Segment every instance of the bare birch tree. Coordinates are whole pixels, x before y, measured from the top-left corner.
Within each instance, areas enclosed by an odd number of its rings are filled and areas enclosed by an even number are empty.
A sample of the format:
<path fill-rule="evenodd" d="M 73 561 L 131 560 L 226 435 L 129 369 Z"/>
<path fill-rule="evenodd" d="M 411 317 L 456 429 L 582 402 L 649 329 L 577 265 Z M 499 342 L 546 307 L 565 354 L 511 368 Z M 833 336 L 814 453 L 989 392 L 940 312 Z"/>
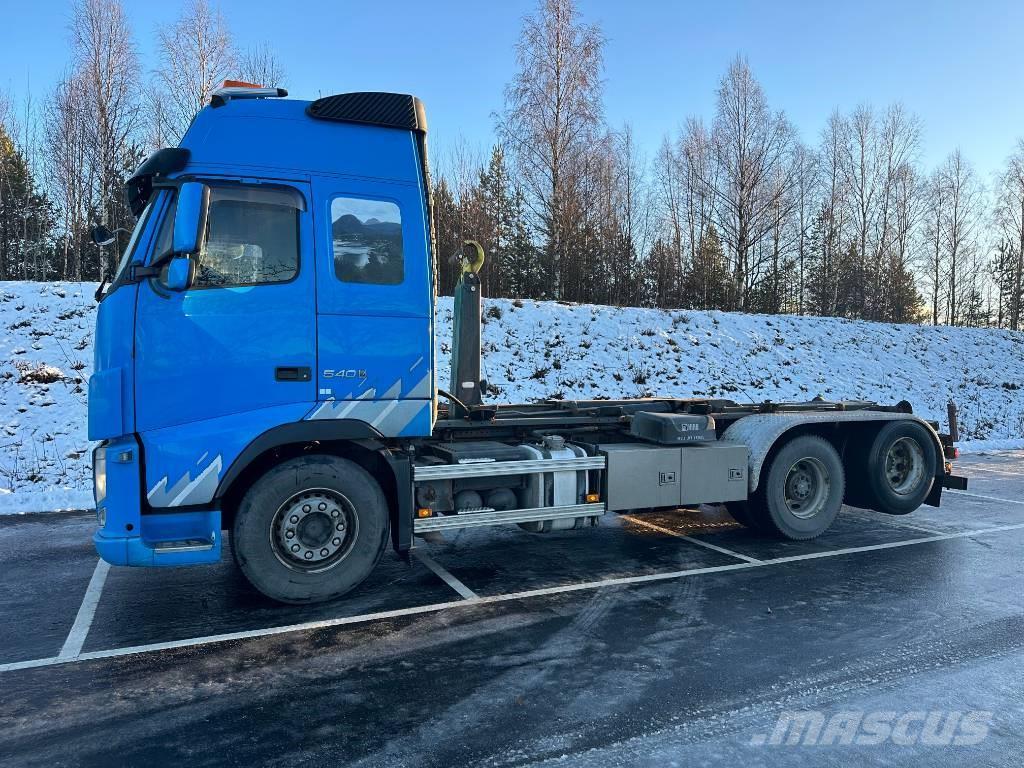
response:
<path fill-rule="evenodd" d="M 194 117 L 209 101 L 212 91 L 234 75 L 238 68 L 238 57 L 226 22 L 220 11 L 204 0 L 189 0 L 181 16 L 173 23 L 158 29 L 157 40 L 160 62 L 154 78 L 162 106 L 164 122 L 157 132 L 176 144 L 184 134 Z"/>
<path fill-rule="evenodd" d="M 719 234 L 733 256 L 734 308 L 744 309 L 748 307 L 747 294 L 756 276 L 754 261 L 756 247 L 775 225 L 780 199 L 790 193 L 794 183 L 794 174 L 788 164 L 794 136 L 793 129 L 783 114 L 771 112 L 764 93 L 745 59 L 737 57 L 731 64 L 718 89 L 717 109 L 712 134 L 712 144 L 718 172 L 717 184 L 706 178 L 703 185 L 715 194 Z"/>
<path fill-rule="evenodd" d="M 973 168 L 957 148 L 946 160 L 939 169 L 938 182 L 941 188 L 940 227 L 940 240 L 945 259 L 945 281 L 946 285 L 945 324 L 959 325 L 964 323 L 964 306 L 974 285 L 975 272 L 968 267 L 973 264 L 978 246 L 978 231 L 982 200 L 982 189 Z"/>
<path fill-rule="evenodd" d="M 579 200 L 588 164 L 588 150 L 600 131 L 603 115 L 601 74 L 604 39 L 598 27 L 581 22 L 573 0 L 542 0 L 536 12 L 524 19 L 522 35 L 516 49 L 519 70 L 505 91 L 505 109 L 497 122 L 500 136 L 515 158 L 532 211 L 536 217 L 543 242 L 545 280 L 554 296 L 563 296 L 574 250 L 571 239 L 580 214 L 587 206 Z"/>
<path fill-rule="evenodd" d="M 51 191 L 60 210 L 60 245 L 61 273 L 66 279 L 81 280 L 83 263 L 82 250 L 89 209 L 92 199 L 94 165 L 90 161 L 90 116 L 88 112 L 89 98 L 85 79 L 80 72 L 70 72 L 58 83 L 48 102 L 44 127 Z"/>
<path fill-rule="evenodd" d="M 138 58 L 130 28 L 119 0 L 81 0 L 75 8 L 72 18 L 71 31 L 76 78 L 80 78 L 84 94 L 85 125 L 89 126 L 87 155 L 92 168 L 87 176 L 94 184 L 92 207 L 112 229 L 130 224 L 122 192 L 123 178 L 137 156 L 134 140 L 139 121 L 139 103 Z M 107 272 L 111 265 L 105 249 L 99 257 L 98 276 Z M 111 248 L 114 264 L 119 256 L 119 243 Z"/>
<path fill-rule="evenodd" d="M 263 41 L 249 48 L 240 55 L 238 63 L 238 78 L 244 81 L 268 87 L 282 87 L 286 79 L 286 73 L 283 65 L 269 44 Z"/>
<path fill-rule="evenodd" d="M 1016 150 L 1007 160 L 1006 165 L 997 178 L 995 221 L 1005 241 L 1000 290 L 1005 293 L 1006 315 L 1009 329 L 1020 330 L 1024 319 L 1024 139 L 1018 141 Z"/>

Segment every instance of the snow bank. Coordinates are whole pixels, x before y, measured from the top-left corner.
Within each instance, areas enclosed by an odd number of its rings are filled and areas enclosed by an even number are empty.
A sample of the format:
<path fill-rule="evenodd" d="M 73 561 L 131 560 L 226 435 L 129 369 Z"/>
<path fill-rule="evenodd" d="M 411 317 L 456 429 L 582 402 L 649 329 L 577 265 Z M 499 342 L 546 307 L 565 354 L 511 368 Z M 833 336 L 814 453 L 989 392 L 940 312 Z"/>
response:
<path fill-rule="evenodd" d="M 86 436 L 87 381 L 93 366 L 92 338 L 95 306 L 93 295 L 96 284 L 0 282 L 0 513 L 89 508 L 92 504 L 90 446 Z"/>
<path fill-rule="evenodd" d="M 636 309 L 530 301 L 490 300 L 485 304 L 484 369 L 495 401 L 615 398 L 658 395 L 724 397 L 739 400 L 806 400 L 818 395 L 832 399 L 910 400 L 919 414 L 945 424 L 946 402 L 951 399 L 959 405 L 963 449 L 994 450 L 1024 447 L 1024 332 L 876 324 L 838 319 Z M 90 446 L 86 438 L 86 383 L 92 368 L 93 284 L 0 282 L 0 513 L 89 507 L 91 503 Z M 437 316 L 439 384 L 448 384 L 452 299 L 440 298 Z"/>

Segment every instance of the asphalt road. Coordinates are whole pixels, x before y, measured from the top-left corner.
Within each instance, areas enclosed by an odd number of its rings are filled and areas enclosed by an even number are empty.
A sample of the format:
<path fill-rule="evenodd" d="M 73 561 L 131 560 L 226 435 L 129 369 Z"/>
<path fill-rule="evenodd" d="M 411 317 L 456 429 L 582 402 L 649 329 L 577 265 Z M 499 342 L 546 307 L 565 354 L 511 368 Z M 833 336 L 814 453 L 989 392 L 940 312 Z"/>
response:
<path fill-rule="evenodd" d="M 957 471 L 972 478 L 969 493 L 947 493 L 942 507 L 899 518 L 847 508 L 831 532 L 810 543 L 760 539 L 712 509 L 604 519 L 598 528 L 540 536 L 512 528 L 467 531 L 419 548 L 409 565 L 390 555 L 358 591 L 336 604 L 297 608 L 271 604 L 245 584 L 227 553 L 219 565 L 178 569 L 128 569 L 99 567 L 90 543 L 93 521 L 87 513 L 0 518 L 0 765 L 319 765 L 426 766 L 794 764 L 817 765 L 1021 765 L 1024 761 L 1024 452 L 965 457 Z M 871 718 L 893 726 L 872 738 Z"/>

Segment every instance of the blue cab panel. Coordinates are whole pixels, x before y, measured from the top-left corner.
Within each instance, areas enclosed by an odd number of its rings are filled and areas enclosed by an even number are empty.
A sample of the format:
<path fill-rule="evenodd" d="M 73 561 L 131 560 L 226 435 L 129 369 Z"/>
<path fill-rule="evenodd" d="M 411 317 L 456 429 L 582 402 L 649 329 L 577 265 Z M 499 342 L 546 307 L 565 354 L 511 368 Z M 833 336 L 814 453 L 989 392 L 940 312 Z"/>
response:
<path fill-rule="evenodd" d="M 125 428 L 123 413 L 123 405 L 126 398 L 123 383 L 126 373 L 123 367 L 112 367 L 94 373 L 89 379 L 88 390 L 89 411 L 88 416 L 88 439 L 99 440 L 115 437 L 124 434 Z"/>
<path fill-rule="evenodd" d="M 430 435 L 433 387 L 432 300 L 429 261 L 422 255 L 429 252 L 421 192 L 419 185 L 386 183 L 364 179 L 316 177 L 313 187 L 318 207 L 317 250 L 327 257 L 317 259 L 317 338 L 319 365 L 317 380 L 318 399 L 325 402 L 309 418 L 353 418 L 365 421 L 386 437 Z"/>
<path fill-rule="evenodd" d="M 259 409 L 148 431 L 140 435 L 146 459 L 143 495 L 151 507 L 161 509 L 208 504 L 213 501 L 215 492 L 222 478 L 236 458 L 254 438 L 275 426 L 300 420 L 310 409 L 311 403 L 304 402 Z"/>
<path fill-rule="evenodd" d="M 261 213 L 276 206 L 252 202 L 253 214 L 244 213 L 245 202 L 229 198 L 240 185 L 225 183 L 213 186 L 210 214 L 211 238 L 223 235 L 217 242 L 223 249 L 238 248 L 239 256 L 229 252 L 202 276 L 204 282 L 184 291 L 161 290 L 155 280 L 140 287 L 136 323 L 136 420 L 139 433 L 283 404 L 315 401 L 313 380 L 282 380 L 277 375 L 278 368 L 312 369 L 315 364 L 315 321 L 312 228 L 307 204 L 308 186 L 299 184 L 275 185 L 276 191 L 290 190 L 294 197 L 297 237 L 287 241 L 257 232 L 249 236 L 255 243 L 234 243 Z M 289 249 L 287 266 L 277 275 L 253 274 L 245 250 L 258 250 L 262 246 Z M 216 199 L 222 189 L 226 199 Z"/>

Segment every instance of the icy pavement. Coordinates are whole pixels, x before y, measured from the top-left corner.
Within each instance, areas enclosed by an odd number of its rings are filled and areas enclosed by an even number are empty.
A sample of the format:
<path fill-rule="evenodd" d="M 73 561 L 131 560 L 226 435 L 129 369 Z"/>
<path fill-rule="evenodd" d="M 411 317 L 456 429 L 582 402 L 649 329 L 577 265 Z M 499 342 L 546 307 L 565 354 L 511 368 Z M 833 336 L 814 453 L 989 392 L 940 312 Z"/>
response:
<path fill-rule="evenodd" d="M 1021 547 L 1024 542 L 1024 451 L 965 458 L 959 469 L 971 479 L 968 493 L 947 492 L 941 506 L 898 518 L 847 508 L 834 528 L 813 542 L 784 542 L 755 536 L 711 509 L 657 513 L 657 529 L 608 515 L 597 528 L 535 536 L 515 528 L 467 531 L 421 550 L 476 597 L 468 598 L 415 556 L 408 565 L 389 555 L 364 586 L 336 604 L 299 607 L 270 604 L 244 582 L 227 553 L 218 565 L 172 569 L 111 568 L 99 591 L 79 656 L 60 657 L 87 607 L 98 566 L 89 539 L 95 523 L 88 514 L 30 515 L 0 519 L 0 691 L 0 754 L 5 765 L 185 764 L 206 765 L 514 766 L 869 765 L 1019 765 L 1024 732 L 1024 613 Z M 794 731 L 793 716 L 821 720 L 821 729 Z"/>

